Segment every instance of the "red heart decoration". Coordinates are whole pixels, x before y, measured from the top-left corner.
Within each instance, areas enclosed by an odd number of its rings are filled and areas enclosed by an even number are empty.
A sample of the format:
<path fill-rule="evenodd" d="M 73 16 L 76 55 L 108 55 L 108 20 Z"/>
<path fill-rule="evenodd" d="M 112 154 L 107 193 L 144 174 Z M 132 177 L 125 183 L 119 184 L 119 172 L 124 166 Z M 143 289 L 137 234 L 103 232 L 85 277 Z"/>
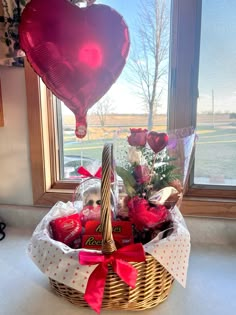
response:
<path fill-rule="evenodd" d="M 82 138 L 86 135 L 87 124 L 86 119 L 87 110 L 99 100 L 109 89 L 121 73 L 126 61 L 130 45 L 128 28 L 121 15 L 107 5 L 93 5 L 83 8 L 78 7 L 66 0 L 31 0 L 27 5 L 23 12 L 19 28 L 20 44 L 21 48 L 25 51 L 27 58 L 35 71 L 42 79 L 48 88 L 72 110 L 76 118 L 76 133 L 77 137 Z"/>
<path fill-rule="evenodd" d="M 147 141 L 152 150 L 156 153 L 160 152 L 162 150 L 167 146 L 168 142 L 168 135 L 165 133 L 160 133 L 153 131 L 152 131 L 148 133 L 147 137 Z"/>

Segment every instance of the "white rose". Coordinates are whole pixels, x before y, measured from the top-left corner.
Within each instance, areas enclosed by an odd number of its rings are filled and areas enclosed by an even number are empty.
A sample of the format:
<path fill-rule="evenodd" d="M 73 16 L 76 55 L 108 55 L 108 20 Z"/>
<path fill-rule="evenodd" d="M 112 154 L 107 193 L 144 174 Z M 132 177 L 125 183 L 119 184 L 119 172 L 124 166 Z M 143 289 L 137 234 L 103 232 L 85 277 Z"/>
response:
<path fill-rule="evenodd" d="M 129 147 L 128 152 L 128 161 L 133 164 L 134 163 L 138 164 L 139 165 L 141 161 L 141 152 L 136 150 L 136 148 L 134 147 Z"/>

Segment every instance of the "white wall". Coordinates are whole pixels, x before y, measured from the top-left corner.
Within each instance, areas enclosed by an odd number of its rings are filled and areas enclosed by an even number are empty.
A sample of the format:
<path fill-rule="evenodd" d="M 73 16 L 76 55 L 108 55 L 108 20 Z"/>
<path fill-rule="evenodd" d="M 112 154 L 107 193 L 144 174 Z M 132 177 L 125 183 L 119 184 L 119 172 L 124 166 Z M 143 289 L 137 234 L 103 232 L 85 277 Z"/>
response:
<path fill-rule="evenodd" d="M 31 205 L 33 204 L 29 149 L 27 116 L 26 103 L 26 95 L 25 86 L 24 69 L 14 68 L 0 67 L 0 77 L 2 89 L 4 120 L 5 126 L 0 128 L 0 204 Z"/>

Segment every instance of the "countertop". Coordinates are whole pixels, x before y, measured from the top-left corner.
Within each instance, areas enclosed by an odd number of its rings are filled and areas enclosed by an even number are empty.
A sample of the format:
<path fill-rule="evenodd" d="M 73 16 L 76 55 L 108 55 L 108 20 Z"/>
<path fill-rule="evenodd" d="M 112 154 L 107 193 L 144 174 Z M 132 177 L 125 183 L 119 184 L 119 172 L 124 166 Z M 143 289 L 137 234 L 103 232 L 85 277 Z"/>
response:
<path fill-rule="evenodd" d="M 193 242 L 192 246 L 188 274 L 187 287 L 183 288 L 175 281 L 169 296 L 166 301 L 154 308 L 140 312 L 139 313 L 145 315 L 212 315 L 228 315 L 236 313 L 236 246 L 233 244 L 212 244 Z M 1 272 L 0 287 L 0 315 L 62 315 L 97 314 L 91 310 L 75 306 L 55 295 L 49 286 L 47 277 L 41 273 L 26 254 L 26 248 L 32 233 L 31 229 L 12 227 L 6 228 L 6 238 L 0 242 L 0 268 Z M 134 312 L 126 311 L 102 311 L 102 314 L 131 314 Z"/>

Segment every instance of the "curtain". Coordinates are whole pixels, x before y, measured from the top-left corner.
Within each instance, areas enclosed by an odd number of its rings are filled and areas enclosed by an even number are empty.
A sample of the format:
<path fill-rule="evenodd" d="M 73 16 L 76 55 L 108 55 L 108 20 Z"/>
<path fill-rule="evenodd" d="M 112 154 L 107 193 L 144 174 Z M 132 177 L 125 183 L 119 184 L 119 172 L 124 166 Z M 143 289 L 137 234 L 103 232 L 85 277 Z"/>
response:
<path fill-rule="evenodd" d="M 24 66 L 23 58 L 24 54 L 20 49 L 19 43 L 18 28 L 22 11 L 29 0 L 0 0 L 0 65 L 4 65 L 22 67 Z"/>

